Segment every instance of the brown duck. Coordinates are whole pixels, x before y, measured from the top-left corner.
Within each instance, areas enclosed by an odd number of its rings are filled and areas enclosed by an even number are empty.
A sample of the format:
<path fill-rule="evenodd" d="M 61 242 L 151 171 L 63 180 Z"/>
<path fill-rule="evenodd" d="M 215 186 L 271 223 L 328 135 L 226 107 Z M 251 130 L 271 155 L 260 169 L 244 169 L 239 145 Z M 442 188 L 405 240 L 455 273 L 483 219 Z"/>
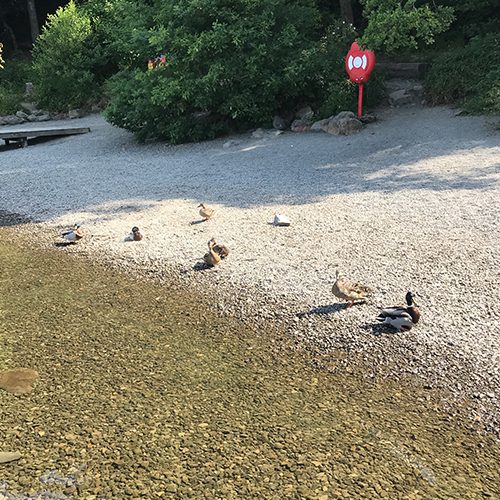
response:
<path fill-rule="evenodd" d="M 215 240 L 211 239 L 208 243 L 208 247 L 209 251 L 204 255 L 204 261 L 207 266 L 212 267 L 220 263 L 221 259 L 221 256 L 214 249 L 215 244 Z"/>
<path fill-rule="evenodd" d="M 348 302 L 348 307 L 350 307 L 356 302 L 363 301 L 373 293 L 372 289 L 359 283 L 351 281 L 349 279 L 339 276 L 339 271 L 336 269 L 336 280 L 332 288 L 332 293 L 337 297 Z"/>

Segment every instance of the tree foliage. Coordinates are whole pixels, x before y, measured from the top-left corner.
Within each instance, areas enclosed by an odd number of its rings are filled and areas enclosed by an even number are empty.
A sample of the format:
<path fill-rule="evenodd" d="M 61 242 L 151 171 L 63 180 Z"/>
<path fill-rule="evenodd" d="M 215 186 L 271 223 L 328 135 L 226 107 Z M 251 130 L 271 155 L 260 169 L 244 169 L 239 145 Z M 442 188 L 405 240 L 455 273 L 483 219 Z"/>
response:
<path fill-rule="evenodd" d="M 460 103 L 466 111 L 473 113 L 485 113 L 500 114 L 500 33 L 496 33 L 474 38 L 467 46 L 444 53 L 435 60 L 426 79 L 425 88 L 429 99 L 436 104 Z"/>
<path fill-rule="evenodd" d="M 446 30 L 454 19 L 453 7 L 438 6 L 431 8 L 428 2 L 416 7 L 416 0 L 361 0 L 364 9 L 363 14 L 367 18 L 368 23 L 361 39 L 361 44 L 373 50 L 380 50 L 390 54 L 403 49 L 418 49 L 420 44 L 433 44 L 436 35 Z"/>
<path fill-rule="evenodd" d="M 149 11 L 139 2 L 132 0 L 90 0 L 79 6 L 72 0 L 63 8 L 59 8 L 55 14 L 49 16 L 46 24 L 34 47 L 33 54 L 33 64 L 35 75 L 35 88 L 40 104 L 50 109 L 63 110 L 73 107 L 80 107 L 102 96 L 102 87 L 105 81 L 122 67 L 142 57 L 148 52 L 147 31 L 145 27 Z"/>
<path fill-rule="evenodd" d="M 165 53 L 168 61 L 167 66 L 148 72 L 145 66 L 124 71 L 113 78 L 108 86 L 112 101 L 106 113 L 111 122 L 134 131 L 139 138 L 160 137 L 176 142 L 212 137 L 232 127 L 269 124 L 273 114 L 281 110 L 293 108 L 298 101 L 324 97 L 334 67 L 337 73 L 334 79 L 346 81 L 342 61 L 349 42 L 321 44 L 318 26 L 319 13 L 314 0 L 237 0 L 230 2 L 223 0 L 173 0 L 169 2 L 159 2 L 155 19 L 156 28 L 151 35 L 151 55 Z M 341 54 L 332 54 L 332 44 Z"/>

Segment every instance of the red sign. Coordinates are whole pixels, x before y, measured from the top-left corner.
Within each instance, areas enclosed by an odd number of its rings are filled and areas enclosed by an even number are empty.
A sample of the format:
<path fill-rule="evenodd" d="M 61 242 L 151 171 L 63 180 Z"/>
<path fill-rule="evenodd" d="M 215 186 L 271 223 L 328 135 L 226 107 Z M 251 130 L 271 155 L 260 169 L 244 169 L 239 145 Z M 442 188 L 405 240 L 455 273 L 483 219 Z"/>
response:
<path fill-rule="evenodd" d="M 356 42 L 353 42 L 349 51 L 346 57 L 346 69 L 351 80 L 355 83 L 362 84 L 367 82 L 375 65 L 375 55 L 373 51 L 367 50 L 361 50 L 359 46 Z"/>

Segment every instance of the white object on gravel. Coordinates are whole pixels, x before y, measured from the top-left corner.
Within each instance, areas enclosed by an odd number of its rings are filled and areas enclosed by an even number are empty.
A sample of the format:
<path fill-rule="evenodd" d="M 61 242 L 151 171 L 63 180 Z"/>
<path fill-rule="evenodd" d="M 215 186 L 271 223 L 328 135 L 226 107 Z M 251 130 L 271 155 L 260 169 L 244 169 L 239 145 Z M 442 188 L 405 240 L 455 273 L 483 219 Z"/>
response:
<path fill-rule="evenodd" d="M 290 226 L 291 223 L 289 218 L 287 216 L 280 214 L 275 214 L 273 224 L 276 226 Z"/>

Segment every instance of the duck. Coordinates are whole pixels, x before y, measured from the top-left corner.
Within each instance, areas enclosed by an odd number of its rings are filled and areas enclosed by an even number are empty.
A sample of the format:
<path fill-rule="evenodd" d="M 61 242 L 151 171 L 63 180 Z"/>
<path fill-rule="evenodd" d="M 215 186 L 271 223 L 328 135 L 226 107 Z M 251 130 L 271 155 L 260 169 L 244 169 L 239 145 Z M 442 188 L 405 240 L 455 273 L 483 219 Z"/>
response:
<path fill-rule="evenodd" d="M 213 250 L 223 259 L 227 257 L 229 253 L 229 249 L 226 245 L 216 243 L 216 242 L 215 238 L 213 238 L 209 241 L 213 242 Z"/>
<path fill-rule="evenodd" d="M 135 227 L 132 227 L 131 232 L 129 236 L 130 240 L 136 241 L 140 241 L 143 239 L 143 235 L 140 231 L 140 230 L 137 226 L 133 226 Z"/>
<path fill-rule="evenodd" d="M 373 293 L 372 289 L 366 286 L 343 277 L 340 278 L 338 268 L 336 271 L 336 280 L 332 288 L 332 292 L 335 296 L 348 302 L 348 309 L 356 302 L 363 301 Z"/>
<path fill-rule="evenodd" d="M 215 211 L 213 208 L 209 207 L 202 203 L 198 205 L 198 208 L 200 208 L 199 213 L 201 217 L 202 217 L 204 221 L 208 220 L 213 216 Z"/>
<path fill-rule="evenodd" d="M 381 311 L 376 319 L 380 322 L 387 324 L 393 327 L 398 331 L 409 331 L 419 322 L 421 315 L 418 305 L 415 301 L 414 294 L 410 291 L 408 291 L 405 297 L 407 306 L 395 306 L 381 309 Z"/>
<path fill-rule="evenodd" d="M 75 224 L 72 230 L 64 231 L 61 235 L 62 238 L 71 243 L 75 243 L 80 240 L 84 237 L 84 232 L 78 224 Z"/>
<path fill-rule="evenodd" d="M 215 240 L 211 239 L 208 243 L 208 247 L 209 251 L 204 255 L 204 261 L 207 266 L 212 267 L 220 263 L 221 259 L 221 256 L 214 249 L 215 244 Z"/>

